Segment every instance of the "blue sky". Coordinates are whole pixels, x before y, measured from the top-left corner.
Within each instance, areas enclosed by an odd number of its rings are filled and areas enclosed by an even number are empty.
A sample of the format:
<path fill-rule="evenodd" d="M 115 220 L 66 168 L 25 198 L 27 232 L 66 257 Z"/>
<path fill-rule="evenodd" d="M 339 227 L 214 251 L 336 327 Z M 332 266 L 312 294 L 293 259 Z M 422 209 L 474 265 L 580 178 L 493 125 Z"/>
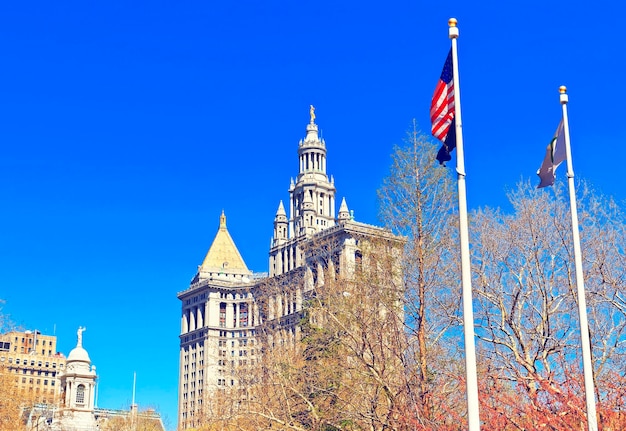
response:
<path fill-rule="evenodd" d="M 566 84 L 570 96 L 569 113 L 575 174 L 621 202 L 626 198 L 620 163 L 626 155 L 624 88 L 620 83 L 626 59 L 620 46 L 622 1 L 435 2 L 277 1 L 205 2 L 74 1 L 6 3 L 0 9 L 0 297 L 7 301 L 4 310 L 22 327 L 57 335 L 60 350 L 66 354 L 75 346 L 77 326 L 87 326 L 83 341 L 100 376 L 99 406 L 124 409 L 131 402 L 133 373 L 137 372 L 137 400 L 142 407 L 156 407 L 174 427 L 176 420 L 179 314 L 177 292 L 185 289 L 213 239 L 222 209 L 226 212 L 229 229 L 250 269 L 267 271 L 267 254 L 277 202 L 288 199 L 289 178 L 297 174 L 297 143 L 305 134 L 309 104 L 315 105 L 318 125 L 327 144 L 329 173 L 335 176 L 338 198 L 345 197 L 357 220 L 378 225 L 376 191 L 388 170 L 393 144 L 400 144 L 414 117 L 423 130 L 429 131 L 428 111 L 432 93 L 448 51 L 447 22 L 452 15 L 459 20 L 459 61 L 469 207 L 507 206 L 505 193 L 523 178 L 533 178 L 561 115 L 557 87 Z M 566 181 L 561 167 L 557 181 Z"/>

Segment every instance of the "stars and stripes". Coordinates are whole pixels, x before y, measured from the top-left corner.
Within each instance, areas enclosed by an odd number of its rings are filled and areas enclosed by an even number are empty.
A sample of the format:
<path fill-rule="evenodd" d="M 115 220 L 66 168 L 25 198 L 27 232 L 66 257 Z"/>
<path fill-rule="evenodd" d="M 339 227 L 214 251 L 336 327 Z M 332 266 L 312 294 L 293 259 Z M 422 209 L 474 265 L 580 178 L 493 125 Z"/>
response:
<path fill-rule="evenodd" d="M 432 99 L 430 113 L 432 128 L 432 135 L 444 143 L 437 155 L 437 159 L 442 165 L 446 161 L 451 160 L 450 152 L 456 147 L 455 118 L 455 97 L 452 60 L 452 48 L 446 59 L 440 78 L 438 82 Z"/>

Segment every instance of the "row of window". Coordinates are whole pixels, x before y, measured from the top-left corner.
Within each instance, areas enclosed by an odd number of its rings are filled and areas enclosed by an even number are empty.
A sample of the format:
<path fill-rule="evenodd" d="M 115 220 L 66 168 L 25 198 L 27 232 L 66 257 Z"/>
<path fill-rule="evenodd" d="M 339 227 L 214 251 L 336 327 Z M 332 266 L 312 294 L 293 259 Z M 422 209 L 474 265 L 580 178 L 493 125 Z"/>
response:
<path fill-rule="evenodd" d="M 245 366 L 249 364 L 248 363 L 247 359 L 239 359 L 238 363 L 240 367 L 241 366 Z M 226 366 L 228 362 L 229 361 L 223 360 L 218 360 L 218 366 Z M 231 374 L 235 373 L 234 372 L 235 360 L 231 361 Z M 219 374 L 224 374 L 225 372 L 224 368 L 219 368 L 218 371 Z M 256 360 L 252 359 L 250 361 L 250 365 L 254 365 Z"/>
<path fill-rule="evenodd" d="M 220 292 L 220 298 L 222 299 L 226 298 L 227 299 L 244 299 L 248 296 L 251 296 L 243 293 L 237 293 L 233 294 L 224 292 Z"/>
<path fill-rule="evenodd" d="M 52 364 L 49 362 L 37 361 L 37 366 L 40 367 L 44 366 L 49 367 L 52 365 L 52 368 L 57 368 L 57 363 L 52 361 Z M 22 362 L 19 358 L 15 358 L 15 364 L 19 366 L 21 362 L 25 366 L 29 366 L 29 361 L 25 358 Z M 14 363 L 14 358 L 10 357 L 9 356 L 8 361 L 9 365 L 10 364 Z M 32 359 L 30 361 L 30 366 L 35 366 L 36 361 Z M 6 358 L 5 356 L 0 357 L 0 362 L 5 362 Z M 59 368 L 63 368 L 63 363 L 59 364 Z"/>
<path fill-rule="evenodd" d="M 248 351 L 246 350 L 239 350 L 238 352 L 238 356 L 248 356 Z M 219 350 L 218 355 L 222 357 L 226 357 L 227 355 L 227 351 L 225 350 Z M 231 357 L 235 357 L 236 356 L 236 352 L 235 350 L 231 350 Z M 251 349 L 249 354 L 254 355 L 255 353 L 255 349 Z"/>
<path fill-rule="evenodd" d="M 36 374 L 40 376 L 43 375 L 47 377 L 50 374 L 51 377 L 55 377 L 56 373 L 57 372 L 51 372 L 38 370 Z M 22 370 L 22 374 L 26 374 L 35 375 L 35 370 L 30 369 L 30 370 L 25 369 L 21 369 Z M 16 372 L 14 373 L 19 373 L 20 369 L 20 368 L 9 368 L 9 371 L 13 370 Z"/>
<path fill-rule="evenodd" d="M 26 344 L 33 344 L 33 338 L 30 338 L 26 339 L 25 337 L 22 337 L 21 340 L 22 343 L 25 343 L 27 339 L 28 340 L 28 343 Z M 40 339 L 36 339 L 35 344 L 35 345 L 39 345 Z M 42 341 L 42 345 L 45 346 L 46 344 L 46 340 L 44 339 L 40 341 Z M 49 340 L 51 341 L 48 341 L 48 345 L 52 346 L 53 345 L 53 341 Z M 16 344 L 18 342 L 18 338 L 16 335 L 15 340 Z"/>
<path fill-rule="evenodd" d="M 248 340 L 247 338 L 245 339 L 240 339 L 239 342 L 239 347 L 246 346 L 248 345 Z M 227 340 L 219 340 L 218 342 L 218 346 L 221 347 L 226 347 L 227 345 Z M 235 347 L 235 342 L 233 339 L 231 342 L 231 347 Z M 250 339 L 250 345 L 254 345 L 254 339 Z"/>
<path fill-rule="evenodd" d="M 208 294 L 204 293 L 202 294 L 194 297 L 185 301 L 185 305 L 190 305 L 193 301 L 193 303 L 197 303 L 199 301 L 206 299 L 207 295 Z"/>
<path fill-rule="evenodd" d="M 242 337 L 246 337 L 250 336 L 252 337 L 256 335 L 256 330 L 252 329 L 252 330 L 245 331 L 247 330 L 237 331 L 219 331 L 219 336 L 222 337 L 229 337 L 229 332 L 231 338 Z"/>
<path fill-rule="evenodd" d="M 55 386 L 55 380 L 51 379 L 50 380 L 46 379 L 43 379 L 43 385 L 46 386 L 50 385 L 51 386 Z M 22 384 L 26 384 L 27 382 L 27 378 L 26 377 L 22 377 L 22 381 L 21 379 Z M 31 378 L 28 381 L 29 384 L 33 384 L 35 381 L 35 379 Z M 41 379 L 36 379 L 36 384 L 39 385 L 41 384 Z"/>

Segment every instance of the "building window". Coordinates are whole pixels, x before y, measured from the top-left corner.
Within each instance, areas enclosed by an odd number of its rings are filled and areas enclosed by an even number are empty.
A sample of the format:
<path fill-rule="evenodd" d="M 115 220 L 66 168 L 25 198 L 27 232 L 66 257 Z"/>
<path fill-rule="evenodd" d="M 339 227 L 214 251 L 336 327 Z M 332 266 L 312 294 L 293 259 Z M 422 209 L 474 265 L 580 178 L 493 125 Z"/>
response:
<path fill-rule="evenodd" d="M 245 327 L 249 326 L 248 325 L 248 304 L 246 303 L 241 303 L 240 306 L 240 314 L 239 318 L 240 322 L 240 326 Z"/>
<path fill-rule="evenodd" d="M 224 302 L 220 303 L 219 323 L 220 328 L 221 327 L 225 327 L 226 325 L 226 303 L 222 303 Z"/>
<path fill-rule="evenodd" d="M 77 387 L 76 396 L 76 403 L 79 404 L 84 404 L 85 400 L 85 386 L 81 384 Z"/>

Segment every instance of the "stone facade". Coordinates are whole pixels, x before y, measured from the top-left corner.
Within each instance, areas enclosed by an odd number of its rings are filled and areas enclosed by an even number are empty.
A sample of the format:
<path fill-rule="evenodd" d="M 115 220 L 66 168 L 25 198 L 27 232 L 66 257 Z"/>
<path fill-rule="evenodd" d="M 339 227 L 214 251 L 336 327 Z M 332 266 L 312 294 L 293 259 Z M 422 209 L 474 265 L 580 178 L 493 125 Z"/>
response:
<path fill-rule="evenodd" d="M 296 340 L 300 335 L 299 322 L 308 297 L 315 288 L 324 287 L 324 273 L 348 275 L 361 263 L 361 248 L 364 243 L 381 239 L 396 250 L 401 250 L 405 242 L 384 229 L 354 221 L 344 198 L 337 213 L 334 180 L 326 171 L 326 142 L 319 137 L 314 112 L 311 106 L 311 120 L 306 126 L 306 136 L 298 145 L 299 172 L 295 180 L 291 180 L 289 190 L 289 217 L 281 200 L 274 219 L 274 232 L 269 252 L 269 273 L 253 273 L 247 267 L 227 230 L 226 216 L 222 213 L 217 234 L 189 287 L 177 295 L 182 304 L 180 343 L 178 430 L 190 429 L 200 424 L 204 415 L 210 415 L 211 398 L 222 389 L 237 386 L 240 367 L 252 367 L 258 363 L 260 330 L 268 325 L 280 329 L 281 337 Z"/>
<path fill-rule="evenodd" d="M 95 407 L 97 373 L 95 366 L 91 364 L 91 360 L 88 353 L 83 347 L 82 342 L 84 328 L 80 327 L 77 332 L 77 345 L 63 361 L 65 367 L 57 374 L 60 390 L 58 401 L 54 403 L 39 403 L 27 411 L 25 417 L 27 429 L 43 431 L 99 431 L 103 429 L 115 429 L 119 431 L 131 431 L 136 429 L 136 423 L 142 423 L 145 429 L 157 431 L 164 431 L 164 427 L 159 414 L 151 410 L 144 412 L 138 412 L 133 400 L 130 411 L 120 410 L 102 409 Z M 150 427 L 144 425 L 149 423 Z"/>
<path fill-rule="evenodd" d="M 39 331 L 12 331 L 5 334 L 0 334 L 0 367 L 4 367 L 9 373 L 13 374 L 19 391 L 26 392 L 37 403 L 57 403 L 61 388 L 59 376 L 64 369 L 66 361 L 66 357 L 56 351 L 57 343 L 56 336 L 44 335 Z"/>

